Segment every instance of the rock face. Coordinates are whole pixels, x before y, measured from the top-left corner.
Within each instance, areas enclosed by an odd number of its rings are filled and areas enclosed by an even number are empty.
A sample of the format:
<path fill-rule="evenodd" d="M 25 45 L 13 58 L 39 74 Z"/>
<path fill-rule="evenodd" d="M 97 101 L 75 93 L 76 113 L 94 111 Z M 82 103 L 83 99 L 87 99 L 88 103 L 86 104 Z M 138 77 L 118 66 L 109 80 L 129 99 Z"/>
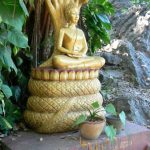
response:
<path fill-rule="evenodd" d="M 149 96 L 148 92 L 150 92 L 150 88 L 148 91 L 145 89 L 138 89 L 134 87 L 128 82 L 122 81 L 124 82 L 119 82 L 119 87 L 116 91 L 116 95 L 117 97 L 114 103 L 118 106 L 117 107 L 120 111 L 124 110 L 125 111 L 128 118 L 141 125 L 150 125 L 150 103 Z M 125 87 L 127 88 L 124 88 Z"/>
<path fill-rule="evenodd" d="M 102 77 L 103 75 L 102 81 L 103 79 L 102 94 L 104 99 L 104 103 L 110 103 L 108 102 L 114 103 L 118 111 L 118 112 L 125 111 L 128 120 L 132 120 L 138 124 L 143 125 L 150 125 L 150 101 L 149 97 L 150 89 L 144 89 L 133 85 L 131 81 L 128 81 L 128 76 L 129 78 L 130 74 L 124 70 L 120 70 L 118 66 L 106 66 L 104 71 L 101 74 Z"/>
<path fill-rule="evenodd" d="M 120 16 L 122 12 L 122 10 L 127 9 L 132 6 L 131 0 L 110 0 L 111 4 L 112 3 L 115 8 L 116 12 L 115 17 L 118 16 Z"/>
<path fill-rule="evenodd" d="M 113 54 L 104 53 L 103 55 L 108 61 L 108 63 L 113 63 L 115 66 L 118 61 L 114 63 L 112 62 L 111 57 L 114 61 L 114 55 L 117 55 L 121 58 L 118 60 L 122 60 L 122 64 L 126 70 L 127 69 L 131 74 L 135 76 L 135 79 L 139 85 L 145 88 L 150 88 L 150 12 L 147 8 L 143 6 L 144 7 L 134 7 L 130 8 L 128 12 L 119 16 L 112 18 L 113 30 L 112 37 L 115 38 L 110 45 L 104 48 L 106 50 L 112 51 Z M 110 55 L 112 56 L 107 56 Z"/>
<path fill-rule="evenodd" d="M 121 66 L 132 76 L 129 77 L 132 77 L 132 81 L 135 81 L 141 86 L 145 88 L 150 88 L 150 63 L 149 52 L 144 52 L 136 50 L 132 43 L 126 40 L 114 40 L 114 42 L 112 42 L 111 46 L 113 49 L 113 54 L 104 52 L 103 55 L 103 56 L 106 60 L 108 64 L 116 65 L 120 65 Z M 134 77 L 134 80 L 133 79 Z"/>
<path fill-rule="evenodd" d="M 118 109 L 125 111 L 129 119 L 130 119 L 141 125 L 150 125 L 150 101 L 149 97 L 150 89 L 150 12 L 146 6 L 140 6 L 136 7 L 131 5 L 130 1 L 118 0 L 112 0 L 112 1 L 117 9 L 117 12 L 114 17 L 111 18 L 112 24 L 112 31 L 111 35 L 112 39 L 111 44 L 106 46 L 102 50 L 101 56 L 106 59 L 106 65 L 101 75 L 103 81 L 102 92 L 104 99 L 104 103 L 113 102 L 116 104 Z M 122 13 L 122 7 L 129 8 L 125 13 Z M 138 84 L 138 86 L 134 86 Z"/>

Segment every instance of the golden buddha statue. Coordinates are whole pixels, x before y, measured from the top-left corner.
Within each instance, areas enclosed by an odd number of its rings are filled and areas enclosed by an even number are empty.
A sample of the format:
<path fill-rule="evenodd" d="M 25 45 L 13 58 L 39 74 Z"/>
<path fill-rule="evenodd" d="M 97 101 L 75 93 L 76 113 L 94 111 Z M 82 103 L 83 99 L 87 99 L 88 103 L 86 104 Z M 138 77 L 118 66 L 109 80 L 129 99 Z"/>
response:
<path fill-rule="evenodd" d="M 67 26 L 63 28 L 60 29 L 58 39 L 56 43 L 55 49 L 53 54 L 51 58 L 41 65 L 41 67 L 49 67 L 65 69 L 81 69 L 87 68 L 94 69 L 101 68 L 105 63 L 105 59 L 101 57 L 95 56 L 86 56 L 86 53 L 88 49 L 86 39 L 84 34 L 82 30 L 76 27 L 77 24 L 79 19 L 80 8 L 75 5 L 76 4 L 71 3 L 66 6 L 65 11 L 64 13 L 67 24 Z"/>
<path fill-rule="evenodd" d="M 93 109 L 90 106 L 96 99 L 102 107 L 103 99 L 102 96 L 99 92 L 101 89 L 101 84 L 97 78 L 99 75 L 99 69 L 104 65 L 105 61 L 102 57 L 97 57 L 85 56 L 88 49 L 86 40 L 83 31 L 77 28 L 76 26 L 79 19 L 79 15 L 80 7 L 84 4 L 88 2 L 88 0 L 45 0 L 48 9 L 51 17 L 52 22 L 54 26 L 54 36 L 55 42 L 54 47 L 54 51 L 51 57 L 39 67 L 32 69 L 31 77 L 28 86 L 31 95 L 28 99 L 27 104 L 27 108 L 24 113 L 24 118 L 29 127 L 33 128 L 36 131 L 42 133 L 50 133 L 70 131 L 76 129 L 73 125 L 75 120 L 82 114 L 87 114 L 89 109 Z M 103 108 L 99 115 L 104 118 L 105 114 Z M 65 26 L 66 22 L 68 24 Z"/>

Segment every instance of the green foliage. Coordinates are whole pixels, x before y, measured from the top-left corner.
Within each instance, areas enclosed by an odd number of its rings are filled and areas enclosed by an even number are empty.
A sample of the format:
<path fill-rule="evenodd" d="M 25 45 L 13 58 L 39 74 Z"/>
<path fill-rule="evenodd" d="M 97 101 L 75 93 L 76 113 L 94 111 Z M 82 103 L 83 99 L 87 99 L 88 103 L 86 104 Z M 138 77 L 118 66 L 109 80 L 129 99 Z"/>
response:
<path fill-rule="evenodd" d="M 119 117 L 123 125 L 125 126 L 126 118 L 125 112 L 123 111 L 120 113 L 116 111 L 116 109 L 112 103 L 108 104 L 107 104 L 105 108 L 106 112 L 111 115 L 117 117 Z"/>
<path fill-rule="evenodd" d="M 92 107 L 93 109 L 97 109 L 101 107 L 100 106 L 98 102 L 97 101 L 93 103 L 92 102 Z"/>
<path fill-rule="evenodd" d="M 19 109 L 8 100 L 6 99 L 4 99 L 5 105 L 5 107 L 4 112 L 6 113 L 0 114 L 0 130 L 4 133 L 8 133 L 10 129 L 13 129 L 14 125 L 14 123 L 20 119 L 21 117 L 21 113 Z"/>
<path fill-rule="evenodd" d="M 23 0 L 19 0 L 19 5 L 20 3 L 21 9 L 25 12 L 23 13 L 27 16 L 29 16 L 29 14 L 27 9 L 25 5 Z"/>
<path fill-rule="evenodd" d="M 8 41 L 9 42 L 19 48 L 24 48 L 28 47 L 28 40 L 26 36 L 21 32 L 15 29 L 10 29 L 8 33 L 7 39 Z"/>
<path fill-rule="evenodd" d="M 111 104 L 106 105 L 105 109 L 107 113 L 111 114 L 116 116 L 117 114 L 116 110 L 113 104 L 109 103 Z"/>
<path fill-rule="evenodd" d="M 114 9 L 111 3 L 107 0 L 91 0 L 83 10 L 82 12 L 83 20 L 85 24 L 86 30 L 87 28 L 88 33 L 89 41 L 88 39 L 89 49 L 91 53 L 93 53 L 98 49 L 107 44 L 110 43 L 110 37 L 108 31 L 111 30 L 111 24 L 109 20 L 108 16 L 113 14 L 114 13 Z"/>
<path fill-rule="evenodd" d="M 86 121 L 96 121 L 101 119 L 99 115 L 98 116 L 98 112 L 100 112 L 100 106 L 98 102 L 96 101 L 91 104 L 91 109 L 93 110 L 91 110 L 87 108 L 88 112 L 89 110 L 89 115 L 85 114 L 80 115 L 76 120 L 74 124 L 76 125 L 76 126 L 81 124 Z"/>
<path fill-rule="evenodd" d="M 92 104 L 92 112 L 89 108 L 89 112 L 90 114 L 87 118 L 88 121 L 96 121 L 100 119 L 100 116 L 98 114 L 100 111 L 100 106 L 98 102 L 97 101 L 93 103 Z"/>
<path fill-rule="evenodd" d="M 4 84 L 1 86 L 2 93 L 3 92 L 6 97 L 6 98 L 10 98 L 12 96 L 12 92 L 9 86 Z"/>
<path fill-rule="evenodd" d="M 87 115 L 83 114 L 79 116 L 75 122 L 74 125 L 77 126 L 81 124 L 87 120 Z"/>
<path fill-rule="evenodd" d="M 26 17 L 28 14 L 28 12 L 23 1 L 24 0 L 1 0 L 0 5 L 0 131 L 4 133 L 8 133 L 10 129 L 13 129 L 14 125 L 14 123 L 20 119 L 21 118 L 21 114 L 20 110 L 18 106 L 14 105 L 15 104 L 19 105 L 19 103 L 17 103 L 19 100 L 22 94 L 24 94 L 27 84 L 27 80 L 28 80 L 25 76 L 29 73 L 29 69 L 27 73 L 25 67 L 22 67 L 23 64 L 26 58 L 29 62 L 30 61 L 29 50 L 27 49 L 21 50 L 21 48 L 28 48 L 28 40 L 25 34 L 22 32 L 24 23 L 26 21 Z"/>
<path fill-rule="evenodd" d="M 3 46 L 5 45 L 0 45 L 0 64 L 1 66 L 0 67 L 4 68 L 8 71 L 11 72 L 11 68 L 12 69 L 16 72 L 14 73 L 17 73 L 17 69 L 16 66 L 13 61 L 11 55 L 12 51 L 11 53 L 11 47 L 10 49 L 9 45 Z"/>
<path fill-rule="evenodd" d="M 98 113 L 103 110 L 101 110 L 101 106 L 99 105 L 98 101 L 94 101 L 96 102 L 92 103 L 91 107 L 92 109 L 92 111 L 88 109 L 89 113 L 89 115 L 83 114 L 79 116 L 76 120 L 74 124 L 76 126 L 81 124 L 85 122 L 86 121 L 96 121 L 101 119 L 98 114 Z M 123 125 L 125 126 L 126 118 L 126 116 L 124 112 L 122 111 L 121 113 L 117 113 L 117 112 L 113 104 L 109 103 L 111 104 L 106 105 L 105 110 L 108 113 L 117 117 L 118 115 Z M 108 137 L 111 141 L 113 141 L 116 135 L 116 129 L 112 126 L 114 125 L 111 125 L 107 124 L 105 128 L 105 132 Z"/>
<path fill-rule="evenodd" d="M 112 103 L 108 104 L 107 104 L 105 108 L 106 112 L 107 113 L 113 116 L 118 117 L 119 117 L 121 122 L 122 122 L 123 126 L 125 126 L 126 120 L 126 116 L 123 110 L 121 113 L 120 113 L 116 111 L 116 109 Z M 109 140 L 113 141 L 115 136 L 116 136 L 116 129 L 112 126 L 114 125 L 107 125 L 105 129 L 105 130 L 106 135 L 111 139 Z"/>
<path fill-rule="evenodd" d="M 6 132 L 11 129 L 12 129 L 12 127 L 10 123 L 5 119 L 3 119 L 5 118 L 0 115 L 0 123 L 1 121 L 0 126 L 1 130 L 5 131 Z"/>
<path fill-rule="evenodd" d="M 126 116 L 124 111 L 122 111 L 119 115 L 119 117 L 123 125 L 124 127 L 126 123 Z"/>
<path fill-rule="evenodd" d="M 116 130 L 112 125 L 108 126 L 108 124 L 105 128 L 105 132 L 108 137 L 109 137 L 111 141 L 113 141 L 115 136 L 116 136 Z"/>
<path fill-rule="evenodd" d="M 24 23 L 25 19 L 25 15 L 23 10 L 24 10 L 21 5 L 20 6 L 19 0 L 1 0 L 0 7 L 0 15 L 2 19 L 2 22 L 6 23 L 6 24 L 11 26 L 20 31 L 22 30 L 22 27 Z"/>
<path fill-rule="evenodd" d="M 98 112 L 102 111 L 100 106 L 98 102 L 96 101 L 91 105 L 92 107 L 92 111 L 88 109 L 89 113 L 89 115 L 83 114 L 79 116 L 76 120 L 74 125 L 76 125 L 76 126 L 81 124 L 85 122 L 86 121 L 95 121 L 100 120 L 100 117 L 98 116 Z M 115 136 L 116 136 L 116 129 L 111 125 L 106 125 L 105 130 L 106 135 L 110 138 L 111 141 L 113 141 Z M 111 104 L 110 104 L 106 106 L 106 111 L 108 111 L 108 112 L 116 115 L 116 112 L 115 107 Z"/>
<path fill-rule="evenodd" d="M 12 92 L 9 86 L 2 83 L 2 80 L 0 80 L 1 85 L 0 86 L 0 90 L 1 88 L 0 93 L 0 130 L 4 132 L 5 133 L 7 133 L 9 129 L 12 129 L 14 125 L 15 121 L 19 119 L 21 115 L 20 116 L 20 112 L 18 108 L 14 105 L 13 105 L 9 99 L 12 95 Z"/>

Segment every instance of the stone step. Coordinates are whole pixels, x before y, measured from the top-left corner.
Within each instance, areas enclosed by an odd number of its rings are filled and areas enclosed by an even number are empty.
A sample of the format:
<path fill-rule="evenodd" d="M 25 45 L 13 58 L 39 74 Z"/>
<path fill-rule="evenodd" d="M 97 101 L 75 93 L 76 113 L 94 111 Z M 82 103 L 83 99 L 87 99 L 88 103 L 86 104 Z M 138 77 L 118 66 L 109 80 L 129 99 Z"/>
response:
<path fill-rule="evenodd" d="M 137 125 L 133 123 L 129 122 L 127 122 L 126 127 L 120 134 L 118 134 L 114 141 L 114 143 L 111 143 L 109 139 L 103 134 L 96 140 L 86 140 L 80 137 L 80 136 L 79 132 L 75 132 L 61 133 L 48 135 L 40 134 L 35 133 L 31 131 L 25 132 L 19 132 L 15 135 L 11 135 L 7 137 L 2 139 L 0 147 L 0 150 L 144 150 L 148 149 L 149 150 L 150 140 L 150 130 L 145 127 Z"/>

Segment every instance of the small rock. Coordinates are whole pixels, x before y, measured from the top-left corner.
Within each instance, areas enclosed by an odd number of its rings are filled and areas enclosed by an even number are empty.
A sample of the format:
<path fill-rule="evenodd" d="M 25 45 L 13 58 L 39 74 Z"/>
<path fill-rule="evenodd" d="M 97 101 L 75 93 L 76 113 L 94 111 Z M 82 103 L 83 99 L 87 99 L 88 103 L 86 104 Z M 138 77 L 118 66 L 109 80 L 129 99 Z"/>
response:
<path fill-rule="evenodd" d="M 13 141 L 15 141 L 17 139 L 14 137 L 10 139 Z"/>
<path fill-rule="evenodd" d="M 122 61 L 122 59 L 119 55 L 111 54 L 113 53 L 104 52 L 100 55 L 105 58 L 106 62 L 106 64 L 115 65 L 120 65 Z"/>
<path fill-rule="evenodd" d="M 42 136 L 40 139 L 41 143 L 43 140 Z"/>

